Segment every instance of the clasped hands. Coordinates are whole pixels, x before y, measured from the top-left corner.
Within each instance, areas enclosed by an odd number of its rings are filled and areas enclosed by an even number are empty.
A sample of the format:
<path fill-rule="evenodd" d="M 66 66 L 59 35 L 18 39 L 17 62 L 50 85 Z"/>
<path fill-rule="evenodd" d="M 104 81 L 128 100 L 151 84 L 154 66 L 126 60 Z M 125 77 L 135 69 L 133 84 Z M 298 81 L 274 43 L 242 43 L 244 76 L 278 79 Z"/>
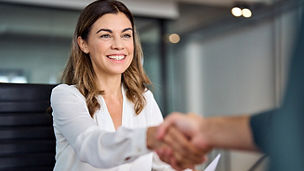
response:
<path fill-rule="evenodd" d="M 191 114 L 185 115 L 178 113 L 173 113 L 165 119 L 165 120 L 161 125 L 154 127 L 149 127 L 147 130 L 147 147 L 152 150 L 156 152 L 161 160 L 171 165 L 174 169 L 179 170 L 183 170 L 187 168 L 194 169 L 195 165 L 203 163 L 206 159 L 206 155 L 211 149 L 206 140 L 206 137 L 203 137 L 201 133 L 202 118 Z"/>

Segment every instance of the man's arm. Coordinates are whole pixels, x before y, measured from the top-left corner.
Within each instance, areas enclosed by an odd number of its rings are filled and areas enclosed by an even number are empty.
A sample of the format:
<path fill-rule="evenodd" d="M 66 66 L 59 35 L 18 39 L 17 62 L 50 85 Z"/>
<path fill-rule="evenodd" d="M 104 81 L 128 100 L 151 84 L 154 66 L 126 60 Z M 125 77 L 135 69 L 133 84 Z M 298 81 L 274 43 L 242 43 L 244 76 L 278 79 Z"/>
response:
<path fill-rule="evenodd" d="M 167 129 L 171 126 L 174 126 L 180 131 L 187 137 L 188 137 L 193 144 L 198 147 L 203 149 L 207 152 L 212 148 L 227 148 L 231 149 L 252 150 L 258 150 L 254 142 L 250 126 L 250 116 L 221 117 L 216 117 L 204 118 L 200 116 L 194 114 L 190 114 L 186 115 L 179 113 L 173 113 L 167 117 L 164 122 L 159 128 L 158 133 L 158 138 L 162 139 L 165 134 Z"/>
<path fill-rule="evenodd" d="M 204 119 L 203 117 L 203 122 L 201 126 L 201 134 L 206 134 L 210 146 L 218 148 L 246 150 L 257 151 L 257 148 L 254 142 L 250 125 L 250 116 L 244 116 L 219 117 L 212 117 Z"/>

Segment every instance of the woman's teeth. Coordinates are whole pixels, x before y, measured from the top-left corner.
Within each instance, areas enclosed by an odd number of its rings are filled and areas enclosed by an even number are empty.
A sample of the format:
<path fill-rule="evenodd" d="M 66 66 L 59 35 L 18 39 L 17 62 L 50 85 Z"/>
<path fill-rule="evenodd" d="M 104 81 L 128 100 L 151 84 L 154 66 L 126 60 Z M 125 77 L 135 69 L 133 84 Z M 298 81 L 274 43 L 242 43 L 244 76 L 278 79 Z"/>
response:
<path fill-rule="evenodd" d="M 125 56 L 123 55 L 119 56 L 108 56 L 108 58 L 116 60 L 121 60 L 125 58 Z"/>

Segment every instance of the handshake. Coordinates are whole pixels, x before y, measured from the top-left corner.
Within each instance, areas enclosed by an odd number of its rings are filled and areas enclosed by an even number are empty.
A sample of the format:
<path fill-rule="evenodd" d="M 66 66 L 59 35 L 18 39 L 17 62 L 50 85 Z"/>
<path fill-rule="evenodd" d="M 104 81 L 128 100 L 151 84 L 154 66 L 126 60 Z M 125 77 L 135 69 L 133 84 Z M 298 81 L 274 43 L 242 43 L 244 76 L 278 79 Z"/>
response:
<path fill-rule="evenodd" d="M 161 160 L 171 165 L 174 169 L 179 170 L 183 170 L 187 168 L 194 169 L 195 165 L 202 163 L 206 160 L 206 155 L 212 148 L 209 144 L 207 135 L 202 134 L 205 126 L 204 122 L 204 118 L 197 115 L 191 114 L 185 115 L 178 113 L 173 113 L 165 119 L 161 125 L 154 127 L 149 127 L 147 130 L 147 146 L 150 150 L 154 150 L 158 155 Z"/>
<path fill-rule="evenodd" d="M 235 149 L 239 150 L 258 151 L 259 150 L 254 141 L 250 123 L 250 116 L 248 115 L 221 117 L 214 117 L 206 118 L 193 114 L 186 115 L 179 113 L 173 113 L 165 119 L 163 123 L 157 127 L 150 127 L 147 131 L 147 147 L 152 150 L 156 151 L 161 160 L 171 165 L 174 169 L 181 170 L 188 168 L 193 169 L 196 164 L 200 164 L 206 160 L 206 155 L 212 148 Z"/>

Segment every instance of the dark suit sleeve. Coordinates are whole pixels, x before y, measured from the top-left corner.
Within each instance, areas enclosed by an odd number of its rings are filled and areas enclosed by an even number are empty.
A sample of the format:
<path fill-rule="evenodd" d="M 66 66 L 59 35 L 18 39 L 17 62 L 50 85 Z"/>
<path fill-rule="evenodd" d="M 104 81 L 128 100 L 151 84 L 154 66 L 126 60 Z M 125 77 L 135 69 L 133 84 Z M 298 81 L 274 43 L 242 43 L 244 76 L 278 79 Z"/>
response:
<path fill-rule="evenodd" d="M 277 110 L 270 110 L 265 112 L 264 112 L 251 116 L 250 121 L 250 125 L 254 141 L 258 148 L 265 153 L 268 153 L 268 149 L 267 147 L 268 143 L 267 143 L 270 136 L 270 130 L 272 127 L 272 119 L 275 114 Z"/>

